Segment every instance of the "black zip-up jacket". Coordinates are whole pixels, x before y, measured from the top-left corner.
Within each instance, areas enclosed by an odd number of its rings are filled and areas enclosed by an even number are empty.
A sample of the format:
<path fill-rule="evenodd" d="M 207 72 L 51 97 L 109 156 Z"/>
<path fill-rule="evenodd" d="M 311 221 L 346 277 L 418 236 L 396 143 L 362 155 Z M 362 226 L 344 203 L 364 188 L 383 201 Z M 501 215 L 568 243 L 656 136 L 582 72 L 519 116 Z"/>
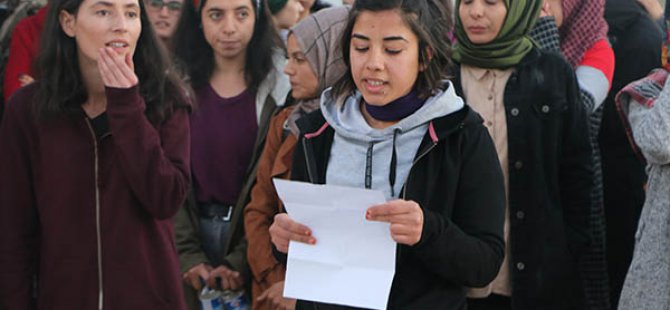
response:
<path fill-rule="evenodd" d="M 422 141 L 400 197 L 417 202 L 422 207 L 424 214 L 424 224 L 421 239 L 415 246 L 397 245 L 396 269 L 388 304 L 389 309 L 466 309 L 465 286 L 484 286 L 496 277 L 504 255 L 503 231 L 505 200 L 503 177 L 493 143 L 479 116 L 466 105 L 462 110 L 433 120 Z M 319 110 L 299 120 L 298 125 L 302 133 L 319 133 L 308 138 L 301 137 L 294 154 L 292 176 L 294 180 L 307 181 L 320 184 L 324 183 L 335 130 L 327 124 Z M 299 301 L 296 309 L 351 309 L 346 307 Z"/>
<path fill-rule="evenodd" d="M 593 184 L 592 151 L 589 140 L 589 128 L 585 109 L 579 100 L 579 91 L 573 69 L 561 56 L 534 49 L 516 66 L 505 87 L 504 94 L 504 104 L 507 122 L 509 170 L 509 204 L 511 256 L 509 260 L 512 286 L 512 309 L 517 310 L 563 310 L 584 309 L 584 288 L 577 263 L 589 243 L 588 233 L 591 188 Z M 456 66 L 452 73 L 457 94 L 462 95 L 460 76 L 460 67 Z"/>

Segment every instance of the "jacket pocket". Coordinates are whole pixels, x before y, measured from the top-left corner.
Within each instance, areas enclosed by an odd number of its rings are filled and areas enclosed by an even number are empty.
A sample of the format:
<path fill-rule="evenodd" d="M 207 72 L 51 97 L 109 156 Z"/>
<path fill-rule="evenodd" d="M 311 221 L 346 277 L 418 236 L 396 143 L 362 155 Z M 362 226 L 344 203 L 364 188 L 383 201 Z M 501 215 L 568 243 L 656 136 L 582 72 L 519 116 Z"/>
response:
<path fill-rule="evenodd" d="M 555 118 L 562 114 L 567 108 L 566 102 L 563 100 L 545 100 L 545 101 L 534 103 L 532 105 L 532 109 L 534 113 L 538 118 L 543 119 L 550 119 Z"/>

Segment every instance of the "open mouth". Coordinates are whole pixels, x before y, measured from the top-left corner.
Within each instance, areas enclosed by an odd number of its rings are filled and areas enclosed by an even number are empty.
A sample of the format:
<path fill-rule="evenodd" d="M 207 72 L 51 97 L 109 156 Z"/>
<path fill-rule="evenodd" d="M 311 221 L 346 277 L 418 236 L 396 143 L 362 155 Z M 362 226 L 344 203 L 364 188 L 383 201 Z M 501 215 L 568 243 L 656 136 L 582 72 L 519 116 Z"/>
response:
<path fill-rule="evenodd" d="M 129 44 L 123 41 L 113 41 L 105 44 L 105 46 L 113 49 L 117 54 L 121 55 L 127 53 L 129 45 Z"/>
<path fill-rule="evenodd" d="M 162 28 L 160 29 L 167 28 L 171 25 L 168 23 L 163 21 L 159 21 L 154 24 L 154 26 L 157 28 Z"/>
<path fill-rule="evenodd" d="M 106 44 L 107 47 L 111 47 L 116 49 L 119 48 L 124 48 L 128 47 L 128 44 L 124 42 L 110 42 Z"/>
<path fill-rule="evenodd" d="M 371 86 L 376 87 L 384 85 L 384 83 L 383 81 L 375 80 L 366 80 L 367 83 Z"/>
<path fill-rule="evenodd" d="M 366 90 L 371 93 L 381 93 L 382 90 L 387 83 L 386 81 L 375 79 L 364 79 L 364 85 Z"/>

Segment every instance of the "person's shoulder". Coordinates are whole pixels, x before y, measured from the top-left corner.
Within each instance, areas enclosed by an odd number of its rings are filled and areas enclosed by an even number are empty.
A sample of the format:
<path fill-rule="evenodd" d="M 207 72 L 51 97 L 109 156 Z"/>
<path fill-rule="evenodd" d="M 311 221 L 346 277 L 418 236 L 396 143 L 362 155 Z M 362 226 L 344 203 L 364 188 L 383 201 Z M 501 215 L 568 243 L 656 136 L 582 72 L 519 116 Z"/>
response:
<path fill-rule="evenodd" d="M 36 14 L 32 15 L 28 15 L 17 22 L 15 27 L 12 33 L 16 35 L 21 35 L 25 34 L 34 36 L 38 36 L 42 29 L 44 25 L 46 13 L 46 7 L 42 7 Z"/>
<path fill-rule="evenodd" d="M 297 127 L 299 128 L 300 132 L 306 135 L 312 135 L 313 137 L 320 136 L 329 125 L 322 113 L 321 109 L 317 109 L 299 118 L 296 122 Z"/>
<path fill-rule="evenodd" d="M 20 88 L 12 94 L 7 103 L 7 107 L 8 106 L 14 103 L 19 103 L 23 102 L 32 101 L 35 97 L 39 89 L 39 82 L 35 82 Z"/>
<path fill-rule="evenodd" d="M 5 104 L 5 108 L 4 117 L 15 117 L 22 118 L 31 117 L 33 114 L 34 102 L 37 96 L 36 96 L 39 89 L 39 82 L 35 82 L 28 85 L 19 89 L 13 93 Z"/>
<path fill-rule="evenodd" d="M 614 39 L 613 46 L 622 45 L 623 48 L 632 49 L 637 48 L 641 50 L 646 49 L 654 49 L 658 44 L 663 42 L 663 33 L 666 29 L 662 29 L 652 20 L 646 16 L 638 19 L 637 22 L 633 23 L 625 33 L 614 36 L 613 41 Z"/>
<path fill-rule="evenodd" d="M 287 105 L 289 106 L 285 106 L 278 111 L 273 117 L 273 120 L 277 121 L 282 123 L 287 120 L 290 114 L 291 114 L 295 107 L 295 105 Z"/>
<path fill-rule="evenodd" d="M 297 122 L 300 126 L 298 126 L 302 129 L 304 128 L 306 132 L 318 130 L 322 126 L 327 123 L 327 121 L 324 116 L 320 108 L 306 114 L 300 118 Z"/>
<path fill-rule="evenodd" d="M 316 0 L 313 6 L 312 7 L 312 13 L 316 12 L 323 9 L 332 7 L 332 5 L 321 0 Z"/>
<path fill-rule="evenodd" d="M 544 50 L 539 48 L 535 48 L 536 57 L 535 62 L 535 66 L 531 66 L 539 69 L 548 70 L 555 70 L 555 72 L 573 72 L 574 70 L 568 62 L 563 55 L 557 52 L 549 51 Z"/>
<path fill-rule="evenodd" d="M 461 109 L 447 115 L 439 117 L 431 121 L 438 139 L 441 140 L 453 134 L 468 134 L 485 129 L 483 126 L 483 120 L 479 114 L 468 105 L 464 105 Z"/>

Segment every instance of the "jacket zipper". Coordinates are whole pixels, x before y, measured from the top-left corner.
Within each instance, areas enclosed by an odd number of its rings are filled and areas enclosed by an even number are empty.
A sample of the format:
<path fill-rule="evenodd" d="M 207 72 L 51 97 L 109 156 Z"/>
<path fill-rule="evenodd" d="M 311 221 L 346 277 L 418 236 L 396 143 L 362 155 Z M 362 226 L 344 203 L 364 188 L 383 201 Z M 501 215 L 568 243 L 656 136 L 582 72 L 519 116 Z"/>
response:
<path fill-rule="evenodd" d="M 413 169 L 416 163 L 424 157 L 430 152 L 437 146 L 437 142 L 433 142 L 433 144 L 428 148 L 421 153 L 413 162 L 407 177 L 407 181 L 403 187 L 402 193 L 400 199 L 406 200 L 406 193 L 408 185 L 411 175 Z M 399 263 L 400 257 L 401 255 L 402 247 L 398 246 L 396 248 L 396 267 Z"/>
<path fill-rule="evenodd" d="M 99 299 L 98 304 L 98 310 L 103 310 L 103 283 L 102 260 L 101 230 L 100 223 L 100 192 L 98 184 L 99 180 L 99 166 L 98 145 L 98 141 L 94 131 L 88 119 L 86 119 L 86 123 L 93 139 L 94 145 L 94 157 L 95 155 L 94 164 L 95 185 L 96 221 L 97 254 L 98 270 Z"/>
<path fill-rule="evenodd" d="M 413 162 L 407 177 L 407 181 L 409 181 L 413 168 L 417 162 L 427 155 L 427 154 L 435 148 L 437 144 L 436 142 L 432 142 L 434 143 L 427 149 L 418 156 Z M 407 182 L 403 188 L 403 190 L 401 199 L 406 199 L 407 184 Z"/>

